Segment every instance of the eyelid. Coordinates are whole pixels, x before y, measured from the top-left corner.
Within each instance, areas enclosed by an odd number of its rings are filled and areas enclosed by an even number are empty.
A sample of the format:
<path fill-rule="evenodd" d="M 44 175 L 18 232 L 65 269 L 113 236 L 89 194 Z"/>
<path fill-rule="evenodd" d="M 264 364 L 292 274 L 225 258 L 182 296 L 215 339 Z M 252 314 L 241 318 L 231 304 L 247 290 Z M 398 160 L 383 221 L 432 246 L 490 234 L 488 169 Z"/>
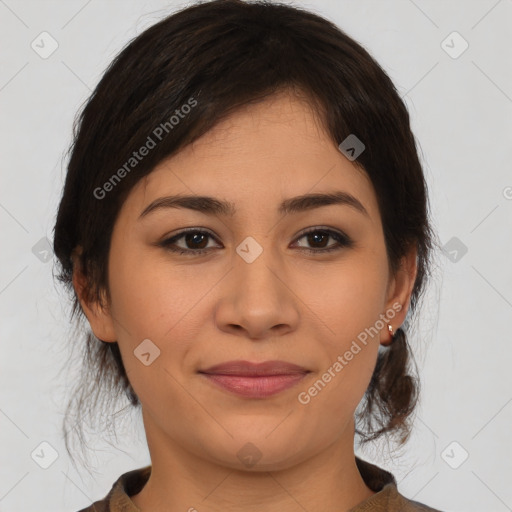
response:
<path fill-rule="evenodd" d="M 296 242 L 305 236 L 311 233 L 322 232 L 326 233 L 329 237 L 335 239 L 337 244 L 321 249 L 312 249 L 305 247 L 298 247 L 299 250 L 314 254 L 320 254 L 352 247 L 355 245 L 354 241 L 345 233 L 339 229 L 326 226 L 314 226 L 304 229 L 294 237 L 294 242 Z M 207 235 L 222 245 L 215 234 L 207 228 L 201 227 L 190 227 L 184 228 L 174 235 L 164 237 L 164 239 L 156 244 L 171 252 L 194 256 L 209 253 L 214 248 L 198 249 L 192 249 L 172 248 L 170 246 L 189 232 L 196 233 L 202 233 Z"/>
<path fill-rule="evenodd" d="M 327 233 L 329 237 L 334 238 L 338 243 L 338 245 L 330 246 L 324 249 L 316 249 L 300 248 L 306 251 L 313 253 L 325 253 L 334 250 L 342 249 L 343 247 L 352 248 L 355 244 L 354 240 L 344 232 L 337 228 L 333 228 L 326 226 L 312 226 L 314 227 L 307 228 L 301 231 L 295 238 L 296 241 L 311 233 L 322 232 Z"/>
<path fill-rule="evenodd" d="M 155 245 L 167 247 L 165 246 L 170 245 L 170 242 L 174 242 L 178 240 L 188 233 L 203 233 L 208 235 L 218 243 L 222 245 L 218 238 L 212 231 L 207 228 L 201 227 L 191 227 L 187 228 L 184 228 L 176 233 L 171 235 L 164 236 L 162 240 Z M 201 252 L 201 251 L 205 252 L 208 250 L 202 250 L 188 250 L 197 254 Z M 177 249 L 178 251 L 181 249 Z"/>

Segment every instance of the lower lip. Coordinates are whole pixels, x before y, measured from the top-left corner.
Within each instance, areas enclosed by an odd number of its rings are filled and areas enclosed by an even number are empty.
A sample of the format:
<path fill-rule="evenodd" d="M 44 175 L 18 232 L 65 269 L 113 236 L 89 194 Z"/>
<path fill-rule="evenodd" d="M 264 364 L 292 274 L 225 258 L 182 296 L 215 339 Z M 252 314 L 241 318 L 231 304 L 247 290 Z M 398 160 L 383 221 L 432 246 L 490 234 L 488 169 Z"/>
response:
<path fill-rule="evenodd" d="M 265 398 L 276 394 L 292 387 L 304 378 L 307 373 L 298 373 L 300 374 L 274 375 L 255 377 L 248 377 L 228 375 L 210 374 L 202 374 L 215 384 L 237 395 L 249 398 Z"/>

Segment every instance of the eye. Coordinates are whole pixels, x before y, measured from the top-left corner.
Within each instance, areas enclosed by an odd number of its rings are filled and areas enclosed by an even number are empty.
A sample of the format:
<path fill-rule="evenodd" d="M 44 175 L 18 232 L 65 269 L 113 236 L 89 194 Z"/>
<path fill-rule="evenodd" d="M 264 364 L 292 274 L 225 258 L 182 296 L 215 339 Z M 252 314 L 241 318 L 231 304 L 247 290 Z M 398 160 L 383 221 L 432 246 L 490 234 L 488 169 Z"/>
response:
<path fill-rule="evenodd" d="M 192 228 L 179 233 L 170 238 L 164 240 L 157 245 L 163 247 L 172 252 L 183 254 L 202 254 L 210 252 L 211 247 L 208 247 L 208 238 L 215 238 L 210 232 L 202 230 L 196 228 Z M 182 239 L 186 247 L 181 247 L 176 243 Z"/>
<path fill-rule="evenodd" d="M 209 231 L 194 228 L 190 228 L 162 241 L 158 245 L 169 251 L 183 255 L 197 255 L 209 253 L 215 246 L 208 246 L 209 239 L 217 240 Z M 339 250 L 345 247 L 351 247 L 355 244 L 352 239 L 343 233 L 331 229 L 314 227 L 303 233 L 297 240 L 306 239 L 306 242 L 312 246 L 312 248 L 304 247 L 299 245 L 298 249 L 311 253 L 324 253 Z M 335 240 L 335 244 L 326 245 L 329 239 Z M 179 241 L 183 245 L 178 245 Z"/>
<path fill-rule="evenodd" d="M 306 238 L 307 243 L 311 245 L 314 248 L 300 247 L 301 249 L 311 253 L 324 253 L 339 250 L 345 247 L 353 247 L 354 243 L 353 240 L 343 233 L 329 229 L 314 227 L 316 228 L 311 228 L 302 234 L 297 240 L 304 238 Z M 326 244 L 330 238 L 334 239 L 336 243 L 329 245 Z"/>

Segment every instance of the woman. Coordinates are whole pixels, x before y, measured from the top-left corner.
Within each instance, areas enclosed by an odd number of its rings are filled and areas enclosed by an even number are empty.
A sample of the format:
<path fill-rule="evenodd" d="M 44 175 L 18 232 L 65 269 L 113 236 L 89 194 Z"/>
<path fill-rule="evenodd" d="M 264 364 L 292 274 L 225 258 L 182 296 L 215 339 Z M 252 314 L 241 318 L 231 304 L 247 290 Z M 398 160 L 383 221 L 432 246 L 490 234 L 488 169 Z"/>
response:
<path fill-rule="evenodd" d="M 55 228 L 54 250 L 62 266 L 60 278 L 75 292 L 75 313 L 84 314 L 92 331 L 85 340 L 90 364 L 78 389 L 82 405 L 91 392 L 124 390 L 132 405 L 141 409 L 152 465 L 123 474 L 106 497 L 82 511 L 205 511 L 436 510 L 401 496 L 392 474 L 354 455 L 355 433 L 365 442 L 384 436 L 397 437 L 403 444 L 410 433 L 409 421 L 418 397 L 418 381 L 411 375 L 407 331 L 428 277 L 433 238 L 428 216 L 426 186 L 405 107 L 388 76 L 361 46 L 320 16 L 285 5 L 235 0 L 218 0 L 189 7 L 152 26 L 130 43 L 112 63 L 81 113 Z"/>

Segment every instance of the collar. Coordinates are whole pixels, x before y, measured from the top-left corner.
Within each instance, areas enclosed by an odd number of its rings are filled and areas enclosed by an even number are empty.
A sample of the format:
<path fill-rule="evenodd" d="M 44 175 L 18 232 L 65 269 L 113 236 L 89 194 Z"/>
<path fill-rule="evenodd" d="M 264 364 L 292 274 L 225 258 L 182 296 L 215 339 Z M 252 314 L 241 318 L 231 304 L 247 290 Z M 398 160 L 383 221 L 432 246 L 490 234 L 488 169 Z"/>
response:
<path fill-rule="evenodd" d="M 406 510 L 408 500 L 399 494 L 394 476 L 389 472 L 356 456 L 356 465 L 367 486 L 376 493 L 350 510 L 350 512 L 366 512 L 372 510 Z M 122 475 L 114 484 L 105 501 L 109 504 L 105 512 L 140 512 L 130 497 L 140 492 L 149 479 L 151 472 L 151 465 L 130 471 Z"/>

